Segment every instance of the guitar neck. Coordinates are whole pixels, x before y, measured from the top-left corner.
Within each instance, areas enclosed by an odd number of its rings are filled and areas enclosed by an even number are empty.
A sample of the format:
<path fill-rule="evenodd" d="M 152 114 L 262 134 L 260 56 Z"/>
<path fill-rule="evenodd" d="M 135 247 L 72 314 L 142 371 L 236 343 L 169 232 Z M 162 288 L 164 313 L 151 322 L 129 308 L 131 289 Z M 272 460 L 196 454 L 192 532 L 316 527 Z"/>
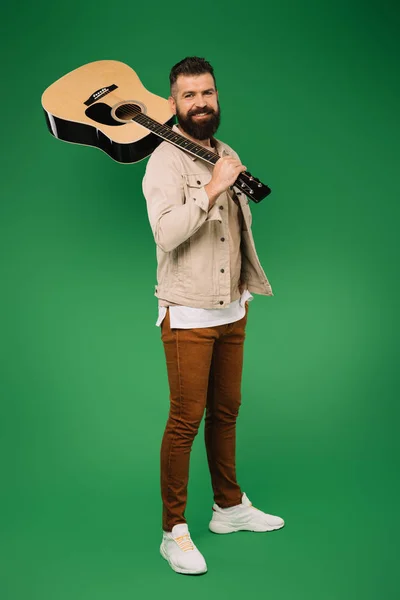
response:
<path fill-rule="evenodd" d="M 160 123 L 142 113 L 138 114 L 132 120 L 145 127 L 158 136 L 185 151 L 213 165 L 218 161 L 220 155 L 208 150 L 202 146 L 175 132 L 168 126 Z"/>

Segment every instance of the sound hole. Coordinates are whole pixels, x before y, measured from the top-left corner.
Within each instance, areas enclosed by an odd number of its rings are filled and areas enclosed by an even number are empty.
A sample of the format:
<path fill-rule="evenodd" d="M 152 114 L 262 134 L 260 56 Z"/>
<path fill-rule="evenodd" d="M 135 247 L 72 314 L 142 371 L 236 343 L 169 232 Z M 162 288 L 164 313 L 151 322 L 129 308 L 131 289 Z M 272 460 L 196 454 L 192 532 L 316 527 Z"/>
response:
<path fill-rule="evenodd" d="M 116 108 L 115 113 L 116 117 L 124 121 L 129 121 L 142 112 L 141 108 L 139 105 L 132 103 L 128 103 L 120 106 Z"/>
<path fill-rule="evenodd" d="M 111 113 L 111 106 L 101 102 L 97 102 L 90 106 L 85 110 L 85 114 L 94 121 L 94 122 L 111 126 L 121 126 L 125 124 L 114 119 Z"/>

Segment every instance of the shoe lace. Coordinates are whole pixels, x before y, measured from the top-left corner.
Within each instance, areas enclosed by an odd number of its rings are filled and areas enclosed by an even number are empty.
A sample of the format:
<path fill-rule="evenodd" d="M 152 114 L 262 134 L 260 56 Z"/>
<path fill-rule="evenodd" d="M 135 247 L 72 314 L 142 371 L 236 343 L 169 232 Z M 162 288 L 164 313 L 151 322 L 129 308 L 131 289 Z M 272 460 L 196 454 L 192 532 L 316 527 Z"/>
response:
<path fill-rule="evenodd" d="M 178 536 L 174 538 L 177 543 L 181 549 L 185 552 L 187 551 L 194 550 L 194 545 L 190 537 L 190 533 L 186 533 L 186 534 L 179 536 Z"/>

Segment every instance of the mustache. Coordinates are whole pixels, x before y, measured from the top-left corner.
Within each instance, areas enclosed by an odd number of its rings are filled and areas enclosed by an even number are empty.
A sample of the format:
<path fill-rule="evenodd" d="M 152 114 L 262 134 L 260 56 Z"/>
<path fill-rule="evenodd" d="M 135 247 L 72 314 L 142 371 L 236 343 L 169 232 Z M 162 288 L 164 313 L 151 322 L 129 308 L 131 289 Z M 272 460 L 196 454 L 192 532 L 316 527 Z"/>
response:
<path fill-rule="evenodd" d="M 204 113 L 207 114 L 214 114 L 214 110 L 210 109 L 205 109 L 201 110 L 193 111 L 189 113 L 188 112 L 188 116 L 195 116 L 195 115 Z"/>

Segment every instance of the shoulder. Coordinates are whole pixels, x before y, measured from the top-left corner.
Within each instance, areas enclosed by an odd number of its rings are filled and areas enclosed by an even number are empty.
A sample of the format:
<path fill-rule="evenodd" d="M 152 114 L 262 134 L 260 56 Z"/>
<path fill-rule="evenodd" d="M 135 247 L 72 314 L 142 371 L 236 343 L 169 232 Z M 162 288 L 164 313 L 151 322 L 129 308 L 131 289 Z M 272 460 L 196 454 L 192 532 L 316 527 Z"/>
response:
<path fill-rule="evenodd" d="M 144 179 L 151 179 L 152 181 L 169 179 L 171 178 L 175 179 L 179 178 L 182 171 L 181 159 L 179 155 L 181 151 L 171 144 L 167 142 L 163 141 L 156 147 L 149 157 L 145 169 Z"/>
<path fill-rule="evenodd" d="M 143 180 L 145 182 L 153 184 L 168 183 L 168 182 L 175 185 L 181 181 L 183 169 L 182 164 L 181 151 L 170 143 L 163 141 L 156 147 L 149 157 L 145 169 Z"/>
<path fill-rule="evenodd" d="M 172 144 L 163 140 L 155 149 L 151 154 L 149 158 L 148 165 L 151 161 L 153 163 L 174 164 L 178 165 L 180 162 L 180 155 L 182 151 Z"/>

